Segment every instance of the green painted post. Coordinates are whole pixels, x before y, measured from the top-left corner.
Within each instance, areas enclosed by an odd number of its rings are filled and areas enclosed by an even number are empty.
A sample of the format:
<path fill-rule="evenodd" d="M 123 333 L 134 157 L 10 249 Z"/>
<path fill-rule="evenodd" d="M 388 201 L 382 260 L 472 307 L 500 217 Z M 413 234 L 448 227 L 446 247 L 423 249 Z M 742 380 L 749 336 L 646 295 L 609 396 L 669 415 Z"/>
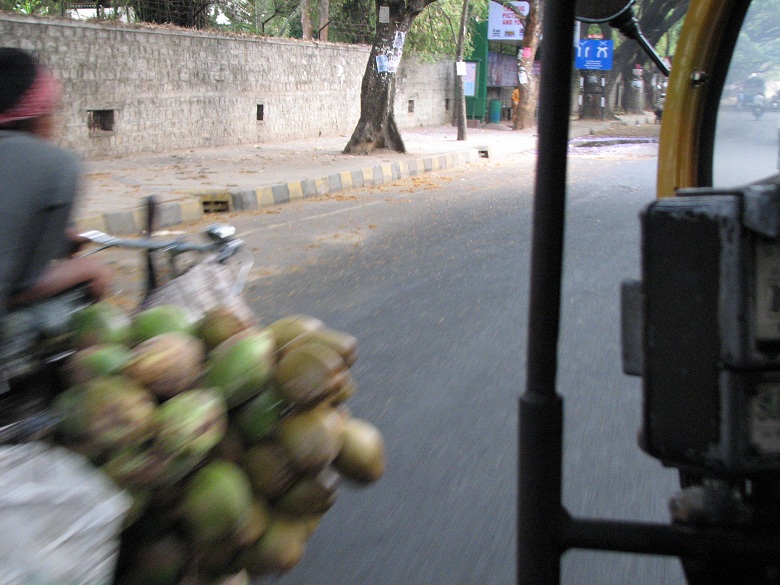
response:
<path fill-rule="evenodd" d="M 487 80 L 488 58 L 488 46 L 487 35 L 488 25 L 487 21 L 472 24 L 473 28 L 472 33 L 473 49 L 466 59 L 468 61 L 478 62 L 477 68 L 476 89 L 474 97 L 466 97 L 466 102 L 467 118 L 485 120 L 487 112 Z"/>

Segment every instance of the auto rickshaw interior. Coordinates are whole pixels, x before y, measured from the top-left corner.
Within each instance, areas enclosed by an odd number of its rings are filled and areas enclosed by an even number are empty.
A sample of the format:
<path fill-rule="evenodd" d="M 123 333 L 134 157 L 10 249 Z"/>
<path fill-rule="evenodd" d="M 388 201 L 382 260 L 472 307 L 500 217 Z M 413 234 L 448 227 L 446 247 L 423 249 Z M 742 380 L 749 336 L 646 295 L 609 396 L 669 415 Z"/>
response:
<path fill-rule="evenodd" d="M 560 582 L 560 556 L 571 548 L 679 556 L 689 583 L 780 583 L 780 259 L 780 181 L 777 174 L 777 128 L 760 121 L 758 134 L 772 143 L 760 161 L 746 149 L 729 147 L 720 138 L 754 120 L 729 101 L 737 71 L 734 56 L 755 8 L 771 0 L 691 0 L 671 69 L 659 145 L 657 199 L 641 213 L 641 279 L 622 284 L 623 372 L 643 378 L 643 422 L 638 434 L 640 447 L 663 464 L 680 470 L 681 490 L 670 500 L 671 524 L 659 524 L 571 518 L 560 502 L 563 398 L 555 390 L 555 349 L 562 259 L 560 253 L 565 202 L 565 156 L 561 151 L 569 104 L 553 99 L 554 92 L 566 83 L 559 74 L 572 55 L 567 21 L 610 23 L 644 47 L 653 63 L 660 60 L 638 29 L 635 0 L 584 0 L 546 3 L 544 18 L 545 53 L 543 57 L 530 296 L 527 387 L 519 403 L 518 583 L 540 585 Z"/>

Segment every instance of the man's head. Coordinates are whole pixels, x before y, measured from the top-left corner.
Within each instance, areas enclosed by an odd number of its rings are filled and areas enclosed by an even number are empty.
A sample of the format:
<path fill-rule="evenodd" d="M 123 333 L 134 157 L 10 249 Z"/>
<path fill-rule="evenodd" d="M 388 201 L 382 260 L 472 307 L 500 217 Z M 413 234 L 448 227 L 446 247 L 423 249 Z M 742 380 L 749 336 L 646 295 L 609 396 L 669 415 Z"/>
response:
<path fill-rule="evenodd" d="M 11 129 L 34 132 L 48 136 L 51 130 L 51 115 L 59 102 L 59 87 L 57 82 L 48 71 L 28 52 L 14 48 L 0 47 L 0 129 Z"/>

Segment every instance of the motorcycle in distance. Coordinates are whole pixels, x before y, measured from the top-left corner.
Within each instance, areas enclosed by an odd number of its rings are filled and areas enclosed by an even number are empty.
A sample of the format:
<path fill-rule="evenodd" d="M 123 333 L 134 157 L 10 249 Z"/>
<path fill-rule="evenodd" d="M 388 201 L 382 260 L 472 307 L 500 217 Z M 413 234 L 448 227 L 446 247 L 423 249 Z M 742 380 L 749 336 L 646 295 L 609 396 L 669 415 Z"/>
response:
<path fill-rule="evenodd" d="M 766 110 L 765 98 L 762 94 L 758 94 L 753 97 L 751 108 L 751 112 L 755 120 L 760 120 Z"/>

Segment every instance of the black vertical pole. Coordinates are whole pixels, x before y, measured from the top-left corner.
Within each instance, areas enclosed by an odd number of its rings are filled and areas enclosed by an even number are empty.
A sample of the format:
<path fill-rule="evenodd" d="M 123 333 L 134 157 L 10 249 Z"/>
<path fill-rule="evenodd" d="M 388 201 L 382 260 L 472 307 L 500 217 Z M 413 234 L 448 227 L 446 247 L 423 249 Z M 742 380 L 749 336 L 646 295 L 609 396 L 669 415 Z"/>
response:
<path fill-rule="evenodd" d="M 147 285 L 146 296 L 157 287 L 158 283 L 153 253 L 152 250 L 147 250 L 146 255 Z M 157 198 L 153 195 L 146 198 L 146 209 L 147 213 L 146 220 L 146 236 L 151 237 L 155 228 L 156 218 Z"/>
<path fill-rule="evenodd" d="M 536 173 L 531 269 L 526 391 L 519 399 L 517 584 L 522 585 L 558 585 L 560 580 L 561 534 L 561 487 L 563 407 L 561 398 L 556 392 L 556 379 L 563 253 L 566 177 L 566 158 L 568 142 L 575 0 L 545 0 L 543 4 L 542 70 L 540 92 L 538 155 Z"/>

